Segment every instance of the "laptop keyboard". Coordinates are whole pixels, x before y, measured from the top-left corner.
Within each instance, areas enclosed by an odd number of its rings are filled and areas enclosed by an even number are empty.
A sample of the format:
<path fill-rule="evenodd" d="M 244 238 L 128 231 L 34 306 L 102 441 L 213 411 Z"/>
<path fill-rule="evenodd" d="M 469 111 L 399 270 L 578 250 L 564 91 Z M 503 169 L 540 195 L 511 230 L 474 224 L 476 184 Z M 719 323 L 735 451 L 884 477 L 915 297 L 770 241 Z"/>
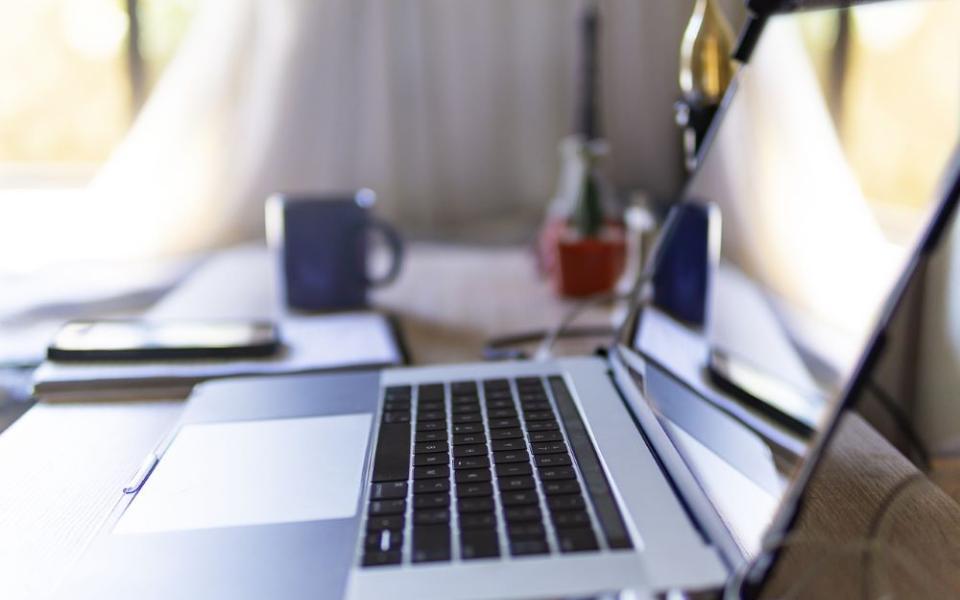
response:
<path fill-rule="evenodd" d="M 512 557 L 631 548 L 632 544 L 598 458 L 564 380 L 558 376 L 393 386 L 386 388 L 372 472 L 360 562 L 364 567 Z"/>

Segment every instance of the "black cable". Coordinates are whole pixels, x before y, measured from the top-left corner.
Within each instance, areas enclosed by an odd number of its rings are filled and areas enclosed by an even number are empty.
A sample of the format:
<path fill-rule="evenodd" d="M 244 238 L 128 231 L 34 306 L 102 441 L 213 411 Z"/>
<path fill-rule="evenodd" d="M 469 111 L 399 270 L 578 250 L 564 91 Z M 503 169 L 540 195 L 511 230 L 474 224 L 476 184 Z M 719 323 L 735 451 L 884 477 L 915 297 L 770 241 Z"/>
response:
<path fill-rule="evenodd" d="M 518 360 L 528 358 L 529 354 L 516 347 L 527 344 L 531 344 L 542 341 L 550 332 L 546 330 L 537 330 L 507 335 L 490 339 L 485 343 L 483 351 L 484 359 L 489 361 L 500 360 Z M 616 332 L 614 328 L 601 326 L 568 328 L 557 337 L 561 339 L 599 337 L 610 337 Z"/>

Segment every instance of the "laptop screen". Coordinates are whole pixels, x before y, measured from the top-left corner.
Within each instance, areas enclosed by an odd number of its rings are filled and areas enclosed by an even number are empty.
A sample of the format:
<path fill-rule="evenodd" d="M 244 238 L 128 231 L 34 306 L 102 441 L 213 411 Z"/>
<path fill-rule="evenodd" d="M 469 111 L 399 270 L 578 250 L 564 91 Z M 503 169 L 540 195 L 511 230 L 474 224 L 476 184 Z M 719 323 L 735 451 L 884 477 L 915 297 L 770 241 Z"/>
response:
<path fill-rule="evenodd" d="M 744 487 L 727 499 L 729 484 L 710 481 L 710 459 L 692 465 L 724 520 L 732 527 L 747 555 L 757 550 L 765 521 L 777 507 L 813 433 L 832 416 L 890 292 L 907 263 L 935 205 L 960 132 L 960 0 L 890 0 L 851 7 L 804 11 L 770 17 L 747 63 L 741 67 L 685 197 L 717 203 L 723 220 L 720 265 L 713 282 L 707 337 L 711 364 L 746 396 L 766 404 L 759 413 L 785 416 L 763 432 L 776 478 L 735 458 L 740 450 L 709 447 L 755 484 L 757 496 L 744 503 Z M 711 429 L 701 421 L 692 427 L 680 424 L 677 439 Z M 683 377 L 669 350 L 659 356 L 666 367 Z M 752 520 L 736 513 L 738 505 L 749 504 Z M 688 462 L 697 462 L 698 449 L 684 455 Z M 770 431 L 783 437 L 771 443 Z"/>
<path fill-rule="evenodd" d="M 723 220 L 721 272 L 714 290 L 715 316 L 710 328 L 713 345 L 739 361 L 783 380 L 800 390 L 819 390 L 823 399 L 837 394 L 862 349 L 878 311 L 925 222 L 945 168 L 957 142 L 960 121 L 960 2 L 953 0 L 879 2 L 840 10 L 824 10 L 772 17 L 742 74 L 713 142 L 688 190 L 688 196 L 718 202 Z M 745 304 L 763 312 L 744 321 L 719 317 Z M 815 401 L 796 416 L 814 425 L 823 412 Z"/>

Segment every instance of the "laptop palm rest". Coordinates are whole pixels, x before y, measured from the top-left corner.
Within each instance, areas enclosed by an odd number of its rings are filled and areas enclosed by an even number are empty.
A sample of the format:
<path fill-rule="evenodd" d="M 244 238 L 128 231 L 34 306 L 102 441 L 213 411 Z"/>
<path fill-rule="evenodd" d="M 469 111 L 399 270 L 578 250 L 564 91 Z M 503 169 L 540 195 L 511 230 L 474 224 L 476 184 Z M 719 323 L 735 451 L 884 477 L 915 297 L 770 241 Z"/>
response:
<path fill-rule="evenodd" d="M 357 510 L 371 414 L 366 413 L 295 418 L 188 424 L 183 426 L 136 497 L 112 530 L 114 534 L 137 534 L 352 518 Z"/>

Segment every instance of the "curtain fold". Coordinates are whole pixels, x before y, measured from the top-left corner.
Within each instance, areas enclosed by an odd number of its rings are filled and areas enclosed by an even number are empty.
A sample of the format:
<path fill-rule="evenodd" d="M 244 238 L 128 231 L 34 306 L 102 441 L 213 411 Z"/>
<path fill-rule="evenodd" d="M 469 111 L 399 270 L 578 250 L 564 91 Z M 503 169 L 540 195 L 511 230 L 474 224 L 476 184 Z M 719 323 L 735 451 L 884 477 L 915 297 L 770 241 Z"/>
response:
<path fill-rule="evenodd" d="M 414 235 L 441 236 L 478 234 L 486 223 L 531 232 L 551 196 L 559 169 L 558 142 L 570 132 L 576 82 L 578 0 L 498 0 L 479 2 L 447 0 L 206 0 L 182 48 L 166 71 L 129 135 L 91 185 L 91 211 L 114 225 L 104 239 L 132 255 L 180 252 L 262 236 L 262 200 L 275 191 L 323 192 L 369 186 L 380 193 L 380 212 Z M 681 183 L 680 151 L 670 105 L 676 97 L 677 47 L 693 2 L 602 1 L 602 117 L 613 151 L 608 169 L 620 186 L 642 187 L 662 197 L 676 193 Z"/>

